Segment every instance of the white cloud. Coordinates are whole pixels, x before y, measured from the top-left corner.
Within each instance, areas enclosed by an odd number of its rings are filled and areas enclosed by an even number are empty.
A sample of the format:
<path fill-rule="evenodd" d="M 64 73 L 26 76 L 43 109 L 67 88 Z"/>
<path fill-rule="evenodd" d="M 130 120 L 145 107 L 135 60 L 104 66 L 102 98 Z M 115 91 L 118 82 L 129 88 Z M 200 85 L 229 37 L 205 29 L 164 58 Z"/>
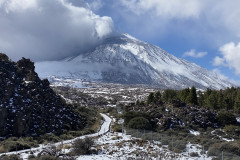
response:
<path fill-rule="evenodd" d="M 239 18 L 240 12 L 239 8 L 240 4 L 240 0 L 210 0 L 212 1 L 206 0 L 120 0 L 120 4 L 126 9 L 121 8 L 120 12 L 126 11 L 127 13 L 123 15 L 127 17 L 135 16 L 132 21 L 139 24 L 144 25 L 147 23 L 151 31 L 153 36 L 157 33 L 162 35 L 167 34 L 171 34 L 174 30 L 178 33 L 182 33 L 182 37 L 186 37 L 189 39 L 194 39 L 194 41 L 199 41 L 199 44 L 211 44 L 211 46 L 217 47 L 228 41 L 234 41 L 240 37 L 240 22 Z M 139 33 L 145 31 L 145 27 L 140 29 Z M 138 30 L 138 27 L 133 29 Z"/>
<path fill-rule="evenodd" d="M 215 65 L 221 66 L 221 65 L 229 67 L 230 69 L 234 69 L 236 74 L 240 75 L 240 43 L 236 44 L 232 42 L 231 42 L 222 46 L 219 50 L 221 53 L 222 57 L 215 57 L 214 62 Z"/>
<path fill-rule="evenodd" d="M 189 57 L 187 56 L 191 57 L 196 58 L 201 58 L 207 55 L 209 53 L 205 52 L 196 52 L 196 50 L 192 49 L 189 51 L 184 53 L 183 56 L 184 57 Z"/>
<path fill-rule="evenodd" d="M 88 2 L 89 6 L 92 10 L 96 11 L 103 7 L 103 2 L 100 0 L 95 0 L 91 2 Z"/>
<path fill-rule="evenodd" d="M 123 5 L 133 12 L 137 14 L 144 14 L 145 12 L 149 12 L 153 11 L 157 16 L 166 16 L 170 18 L 183 18 L 196 17 L 198 16 L 201 9 L 201 4 L 199 0 L 177 0 L 179 1 L 173 0 L 126 0 L 121 0 L 122 5 Z"/>
<path fill-rule="evenodd" d="M 113 20 L 109 17 L 101 17 L 93 13 L 87 6 L 87 4 L 82 1 L 76 5 L 66 0 L 0 0 L 0 43 L 0 52 L 6 53 L 11 59 L 15 60 L 24 57 L 30 58 L 34 60 L 50 60 L 59 59 L 78 54 L 94 46 L 104 38 L 110 35 L 114 30 Z"/>
<path fill-rule="evenodd" d="M 225 60 L 222 58 L 218 56 L 217 55 L 214 59 L 213 65 L 216 66 L 225 65 Z"/>
<path fill-rule="evenodd" d="M 240 1 L 238 0 L 223 0 L 219 1 L 215 0 L 209 3 L 209 1 L 207 0 L 204 1 L 206 2 L 203 2 L 205 6 L 204 10 L 203 11 L 205 14 L 208 20 L 208 23 L 212 23 L 213 28 L 215 26 L 217 30 L 218 28 L 216 27 L 220 27 L 222 26 L 226 28 L 239 38 L 240 36 L 240 29 L 239 31 L 240 23 L 239 17 L 240 13 L 239 7 L 240 5 Z"/>

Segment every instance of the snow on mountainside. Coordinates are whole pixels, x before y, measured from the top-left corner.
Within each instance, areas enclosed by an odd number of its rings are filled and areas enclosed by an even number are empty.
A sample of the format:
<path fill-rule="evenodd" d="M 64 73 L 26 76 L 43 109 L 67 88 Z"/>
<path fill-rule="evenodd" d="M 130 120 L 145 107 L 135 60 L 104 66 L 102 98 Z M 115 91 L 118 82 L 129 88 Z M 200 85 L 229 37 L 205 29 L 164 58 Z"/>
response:
<path fill-rule="evenodd" d="M 62 80 L 73 80 L 80 79 L 86 81 L 91 81 L 126 84 L 143 84 L 155 86 L 162 88 L 168 88 L 179 89 L 194 86 L 203 89 L 207 88 L 218 89 L 229 87 L 234 85 L 226 79 L 214 72 L 210 71 L 195 64 L 176 57 L 168 53 L 159 47 L 141 41 L 127 34 L 122 34 L 120 35 L 106 39 L 103 44 L 100 45 L 93 50 L 75 57 L 69 57 L 62 61 L 54 62 L 42 62 L 37 64 L 37 70 L 41 77 L 47 77 L 51 80 L 56 81 L 58 77 Z M 42 72 L 46 66 L 48 67 L 48 72 Z M 55 68 L 51 70 L 50 68 Z"/>

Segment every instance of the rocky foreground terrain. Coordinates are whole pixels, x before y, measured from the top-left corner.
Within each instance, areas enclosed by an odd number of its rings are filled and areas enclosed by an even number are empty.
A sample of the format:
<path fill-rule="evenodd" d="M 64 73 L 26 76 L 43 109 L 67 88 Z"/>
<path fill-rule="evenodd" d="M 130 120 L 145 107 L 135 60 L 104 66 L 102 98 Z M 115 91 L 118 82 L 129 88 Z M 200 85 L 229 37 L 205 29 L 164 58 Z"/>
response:
<path fill-rule="evenodd" d="M 64 130 L 75 130 L 83 128 L 86 124 L 86 119 L 82 116 L 75 112 L 71 108 L 71 106 L 67 105 L 64 99 L 57 95 L 56 96 L 55 92 L 50 88 L 48 79 L 41 80 L 38 75 L 35 71 L 34 63 L 27 59 L 23 58 L 17 62 L 11 61 L 6 55 L 1 53 L 0 56 L 0 114 L 1 112 L 0 121 L 0 137 L 9 137 L 14 136 L 18 137 L 23 136 L 34 136 L 41 135 L 45 133 L 60 133 Z"/>

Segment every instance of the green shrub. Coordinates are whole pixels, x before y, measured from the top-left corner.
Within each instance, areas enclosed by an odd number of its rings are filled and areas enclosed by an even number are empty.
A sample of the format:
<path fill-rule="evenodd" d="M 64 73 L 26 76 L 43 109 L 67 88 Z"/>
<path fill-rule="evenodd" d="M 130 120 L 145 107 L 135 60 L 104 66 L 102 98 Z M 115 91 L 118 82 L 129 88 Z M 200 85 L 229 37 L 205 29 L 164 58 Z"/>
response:
<path fill-rule="evenodd" d="M 53 134 L 46 134 L 41 137 L 41 138 L 49 142 L 59 142 L 60 140 L 60 138 Z"/>
<path fill-rule="evenodd" d="M 11 137 L 5 140 L 0 143 L 0 152 L 6 152 L 20 150 L 24 149 L 28 149 L 32 147 L 38 147 L 38 141 L 33 139 L 32 137 L 28 137 L 20 138 L 19 139 L 15 137 Z"/>
<path fill-rule="evenodd" d="M 224 125 L 236 124 L 237 120 L 236 122 L 236 118 L 232 113 L 225 111 L 220 111 L 217 116 L 218 117 L 216 117 L 218 121 L 221 125 L 226 126 Z"/>
<path fill-rule="evenodd" d="M 28 160 L 35 160 L 36 158 L 36 156 L 34 155 L 29 155 L 28 158 Z"/>
<path fill-rule="evenodd" d="M 231 135 L 239 135 L 240 133 L 240 127 L 238 126 L 230 125 L 228 125 L 224 127 L 225 132 L 226 132 Z"/>
<path fill-rule="evenodd" d="M 30 145 L 25 142 L 17 141 L 7 141 L 2 144 L 5 149 L 9 152 L 14 151 L 26 149 L 29 149 L 30 147 Z"/>
<path fill-rule="evenodd" d="M 72 135 L 68 134 L 62 134 L 61 136 L 60 134 L 60 139 L 65 140 L 72 139 L 74 137 Z"/>
<path fill-rule="evenodd" d="M 91 154 L 90 149 L 94 143 L 93 139 L 88 137 L 84 139 L 76 139 L 78 140 L 74 141 L 73 146 L 73 153 L 76 155 L 80 155 Z"/>
<path fill-rule="evenodd" d="M 148 114 L 146 113 L 140 112 L 136 112 L 130 111 L 132 112 L 126 112 L 123 116 L 125 125 L 126 124 L 128 124 L 129 123 L 131 119 L 138 117 L 143 117 L 149 120 L 150 118 Z"/>
<path fill-rule="evenodd" d="M 58 158 L 54 156 L 48 155 L 44 155 L 40 157 L 38 157 L 38 160 L 58 160 Z"/>
<path fill-rule="evenodd" d="M 238 141 L 235 141 L 231 142 L 227 142 L 217 143 L 213 144 L 210 148 L 209 146 L 208 155 L 211 156 L 218 156 L 220 155 L 222 151 L 226 153 L 228 153 L 234 155 L 234 154 L 240 156 L 240 143 Z"/>
<path fill-rule="evenodd" d="M 147 118 L 141 117 L 136 117 L 132 119 L 131 119 L 127 125 L 129 128 L 138 129 L 143 129 L 150 130 L 151 128 L 151 124 L 150 126 L 149 120 L 145 119 Z"/>
<path fill-rule="evenodd" d="M 120 124 L 114 124 L 112 128 L 114 132 L 122 132 L 122 125 Z"/>

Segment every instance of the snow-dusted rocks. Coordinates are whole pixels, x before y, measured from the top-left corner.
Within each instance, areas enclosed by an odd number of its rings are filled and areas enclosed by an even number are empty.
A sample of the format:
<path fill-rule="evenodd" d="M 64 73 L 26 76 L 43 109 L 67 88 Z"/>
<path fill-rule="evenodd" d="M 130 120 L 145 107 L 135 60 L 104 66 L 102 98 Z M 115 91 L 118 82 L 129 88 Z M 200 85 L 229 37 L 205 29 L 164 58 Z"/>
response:
<path fill-rule="evenodd" d="M 4 60 L 0 58 L 0 114 L 1 112 L 0 121 L 0 137 L 7 137 L 14 136 L 18 137 L 23 136 L 35 136 L 47 133 L 60 133 L 64 130 L 74 130 L 83 128 L 86 124 L 86 119 L 75 112 L 69 107 L 61 97 L 56 95 L 54 91 L 50 88 L 48 80 L 41 80 L 38 76 L 34 69 L 34 63 L 29 60 L 24 58 L 16 63 L 9 60 Z"/>

